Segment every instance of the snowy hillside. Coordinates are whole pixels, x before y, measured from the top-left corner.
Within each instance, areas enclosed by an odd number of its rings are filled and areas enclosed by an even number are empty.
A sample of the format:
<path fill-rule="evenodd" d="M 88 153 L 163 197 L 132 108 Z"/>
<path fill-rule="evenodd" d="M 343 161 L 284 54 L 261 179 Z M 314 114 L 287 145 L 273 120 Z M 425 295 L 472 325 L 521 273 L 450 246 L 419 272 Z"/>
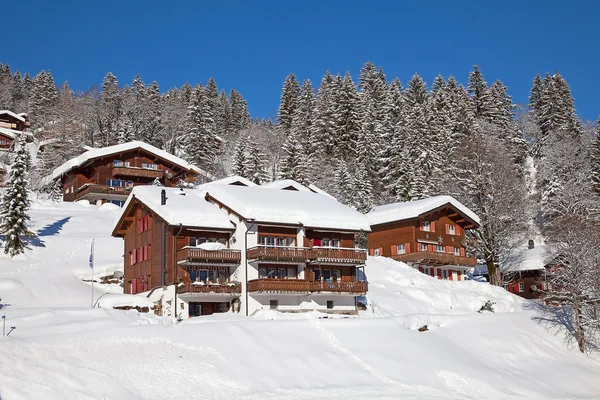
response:
<path fill-rule="evenodd" d="M 549 321 L 542 320 L 532 304 L 500 289 L 482 283 L 437 281 L 390 259 L 369 257 L 366 271 L 369 282 L 368 309 L 355 318 L 316 319 L 312 314 L 289 315 L 268 312 L 252 319 L 228 313 L 191 319 L 178 324 L 147 314 L 103 308 L 90 309 L 90 285 L 80 279 L 90 277 L 87 262 L 91 240 L 95 237 L 97 274 L 122 269 L 122 241 L 109 236 L 119 210 L 110 206 L 99 207 L 71 203 L 57 204 L 35 201 L 31 219 L 40 237 L 31 251 L 13 260 L 0 255 L 0 298 L 12 305 L 0 310 L 8 319 L 7 325 L 18 327 L 9 337 L 0 338 L 0 399 L 230 399 L 242 396 L 247 399 L 375 399 L 520 399 L 597 398 L 600 393 L 600 363 L 595 355 L 584 357 L 566 341 L 564 332 Z M 494 302 L 495 313 L 475 312 L 488 300 Z M 96 298 L 106 291 L 118 292 L 118 286 L 96 287 Z M 416 330 L 427 324 L 427 333 Z"/>

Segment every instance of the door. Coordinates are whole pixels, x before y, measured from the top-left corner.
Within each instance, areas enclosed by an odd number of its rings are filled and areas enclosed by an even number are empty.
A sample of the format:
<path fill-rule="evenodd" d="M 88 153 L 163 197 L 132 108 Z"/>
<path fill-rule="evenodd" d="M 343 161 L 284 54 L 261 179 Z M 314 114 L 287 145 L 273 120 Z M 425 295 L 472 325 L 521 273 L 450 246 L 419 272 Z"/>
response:
<path fill-rule="evenodd" d="M 194 317 L 202 315 L 201 312 L 201 303 L 195 302 L 190 302 L 189 305 L 189 315 L 190 317 Z"/>
<path fill-rule="evenodd" d="M 214 313 L 214 303 L 204 302 L 205 303 L 200 303 L 201 305 L 201 315 L 210 315 Z"/>

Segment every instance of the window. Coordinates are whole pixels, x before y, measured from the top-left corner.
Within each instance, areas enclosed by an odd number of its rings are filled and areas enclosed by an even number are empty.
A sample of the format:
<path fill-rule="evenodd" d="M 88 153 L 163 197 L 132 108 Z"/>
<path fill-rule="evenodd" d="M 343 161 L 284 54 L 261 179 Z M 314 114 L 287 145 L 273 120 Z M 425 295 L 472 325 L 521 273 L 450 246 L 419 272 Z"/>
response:
<path fill-rule="evenodd" d="M 125 180 L 113 179 L 107 179 L 107 186 L 114 187 L 125 187 L 127 186 L 127 182 Z M 133 185 L 133 181 L 131 184 Z"/>
<path fill-rule="evenodd" d="M 453 235 L 455 235 L 456 234 L 455 225 L 448 225 L 448 234 Z"/>
<path fill-rule="evenodd" d="M 421 243 L 420 246 L 420 251 L 425 252 L 429 249 L 427 249 L 427 244 L 423 243 Z"/>
<path fill-rule="evenodd" d="M 320 269 L 316 269 L 314 270 L 315 276 L 315 281 L 320 282 L 322 279 L 322 270 Z"/>
<path fill-rule="evenodd" d="M 259 236 L 259 245 L 264 246 L 266 245 L 266 237 L 264 236 Z"/>
<path fill-rule="evenodd" d="M 340 247 L 340 241 L 339 239 L 323 238 L 321 242 L 323 247 Z"/>
<path fill-rule="evenodd" d="M 267 268 L 265 267 L 260 267 L 259 270 L 259 278 L 267 278 Z"/>
<path fill-rule="evenodd" d="M 460 249 L 458 247 L 454 247 L 453 251 L 455 256 L 460 256 Z"/>
<path fill-rule="evenodd" d="M 339 269 L 335 269 L 333 270 L 332 271 L 332 280 L 335 282 L 341 279 L 341 271 Z"/>
<path fill-rule="evenodd" d="M 157 164 L 149 163 L 142 163 L 142 168 L 145 169 L 149 169 L 156 170 L 158 169 L 158 165 Z"/>
<path fill-rule="evenodd" d="M 444 247 L 441 245 L 437 245 L 436 248 L 436 252 L 440 252 L 443 253 L 444 251 Z"/>
<path fill-rule="evenodd" d="M 206 270 L 199 270 L 197 280 L 199 280 L 205 282 L 207 281 L 208 277 L 208 271 Z"/>
<path fill-rule="evenodd" d="M 268 270 L 267 278 L 276 278 L 277 274 L 277 269 L 273 267 L 269 267 Z"/>
<path fill-rule="evenodd" d="M 290 279 L 295 279 L 296 277 L 296 272 L 295 268 L 287 268 L 287 278 Z"/>
<path fill-rule="evenodd" d="M 340 247 L 340 240 L 338 239 L 332 239 L 331 244 L 332 247 Z"/>
<path fill-rule="evenodd" d="M 323 269 L 325 270 L 322 270 L 323 278 L 326 282 L 331 282 L 332 278 L 331 274 L 331 270 L 327 269 Z"/>
<path fill-rule="evenodd" d="M 428 267 L 424 267 L 423 269 L 423 273 L 427 275 L 430 275 L 430 272 Z"/>
<path fill-rule="evenodd" d="M 270 309 L 277 309 L 278 307 L 278 300 L 270 300 Z"/>
<path fill-rule="evenodd" d="M 124 165 L 122 160 L 113 160 L 113 167 L 123 167 Z"/>
<path fill-rule="evenodd" d="M 374 249 L 374 255 L 376 256 L 380 256 L 380 248 L 376 248 L 378 249 Z"/>
<path fill-rule="evenodd" d="M 189 240 L 189 246 L 193 247 L 197 247 L 199 245 L 208 241 L 208 239 L 207 238 L 197 237 L 190 237 Z"/>
<path fill-rule="evenodd" d="M 442 269 L 442 278 L 444 279 L 448 279 L 448 271 L 446 269 Z"/>
<path fill-rule="evenodd" d="M 196 270 L 189 270 L 189 275 L 190 279 L 192 282 L 197 281 L 198 275 Z"/>
<path fill-rule="evenodd" d="M 524 292 L 524 284 L 523 282 L 519 282 L 518 286 L 519 290 L 519 292 Z"/>
<path fill-rule="evenodd" d="M 334 301 L 332 300 L 328 300 L 326 304 L 327 304 L 327 309 L 333 309 L 334 307 Z"/>
<path fill-rule="evenodd" d="M 280 279 L 285 279 L 287 276 L 287 270 L 284 268 L 277 268 L 277 278 Z"/>
<path fill-rule="evenodd" d="M 422 226 L 422 230 L 428 232 L 432 231 L 431 230 L 430 222 L 428 221 L 423 221 Z"/>
<path fill-rule="evenodd" d="M 286 239 L 284 238 L 279 237 L 277 238 L 276 239 L 277 246 L 285 246 L 286 244 Z"/>
<path fill-rule="evenodd" d="M 397 254 L 406 254 L 406 245 L 404 244 L 399 244 L 401 245 L 397 245 Z"/>

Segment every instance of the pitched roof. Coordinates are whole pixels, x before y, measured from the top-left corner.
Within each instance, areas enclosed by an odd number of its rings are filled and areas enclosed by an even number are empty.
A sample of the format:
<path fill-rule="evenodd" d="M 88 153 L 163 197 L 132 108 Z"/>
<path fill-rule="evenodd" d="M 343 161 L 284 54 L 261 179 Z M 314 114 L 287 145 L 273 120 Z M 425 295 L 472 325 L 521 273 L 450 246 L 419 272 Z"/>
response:
<path fill-rule="evenodd" d="M 204 186 L 208 195 L 229 208 L 236 213 L 247 219 L 252 219 L 263 223 L 303 225 L 307 227 L 347 231 L 370 231 L 370 227 L 366 216 L 351 208 L 342 204 L 327 196 L 307 191 L 298 191 L 282 190 L 259 186 L 248 187 L 210 183 Z"/>
<path fill-rule="evenodd" d="M 141 202 L 162 218 L 170 225 L 181 225 L 186 227 L 205 228 L 209 228 L 221 230 L 232 230 L 234 227 L 227 213 L 213 204 L 207 202 L 204 197 L 206 192 L 202 190 L 171 188 L 159 186 L 135 186 L 122 209 L 125 214 L 129 205 L 136 199 Z M 165 205 L 161 205 L 161 190 L 165 190 L 167 198 Z M 123 215 L 119 219 L 118 226 Z"/>
<path fill-rule="evenodd" d="M 376 207 L 371 211 L 367 215 L 371 226 L 387 223 L 417 218 L 429 212 L 446 205 L 451 205 L 471 220 L 477 224 L 481 223 L 479 217 L 467 207 L 452 197 L 443 195 L 445 196 L 437 196 L 410 202 L 395 203 Z"/>
<path fill-rule="evenodd" d="M 303 185 L 293 180 L 289 179 L 278 180 L 261 185 L 263 188 L 278 189 L 285 189 L 291 187 L 298 191 L 310 192 L 310 189 Z"/>
<path fill-rule="evenodd" d="M 50 174 L 43 178 L 42 185 L 46 185 L 67 173 L 71 170 L 80 166 L 91 160 L 109 155 L 116 154 L 136 149 L 142 149 L 172 163 L 189 170 L 192 170 L 213 180 L 214 177 L 198 167 L 172 154 L 141 141 L 133 141 L 127 143 L 93 149 L 85 152 L 78 156 L 69 160 L 57 168 Z"/>
<path fill-rule="evenodd" d="M 213 181 L 208 183 L 209 184 L 215 184 L 230 185 L 241 184 L 244 186 L 257 186 L 256 184 L 249 180 L 245 178 L 238 175 L 233 175 L 235 176 L 231 176 Z"/>
<path fill-rule="evenodd" d="M 6 114 L 9 115 L 14 118 L 23 122 L 27 122 L 26 121 L 24 117 L 25 116 L 27 115 L 25 113 L 17 114 L 9 110 L 0 110 L 0 115 Z"/>
<path fill-rule="evenodd" d="M 0 135 L 10 138 L 10 139 L 15 140 L 19 132 L 20 131 L 16 131 L 9 129 L 1 127 L 0 128 Z"/>

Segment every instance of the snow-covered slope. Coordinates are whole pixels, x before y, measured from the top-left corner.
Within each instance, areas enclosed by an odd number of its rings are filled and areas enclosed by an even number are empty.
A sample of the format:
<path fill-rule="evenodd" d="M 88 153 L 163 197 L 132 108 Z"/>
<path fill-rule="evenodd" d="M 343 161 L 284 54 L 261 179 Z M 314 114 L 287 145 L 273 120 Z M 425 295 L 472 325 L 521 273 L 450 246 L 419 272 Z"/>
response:
<path fill-rule="evenodd" d="M 7 325 L 18 327 L 9 337 L 0 338 L 0 399 L 35 399 L 337 399 L 556 399 L 560 398 L 597 399 L 600 392 L 600 361 L 580 354 L 565 339 L 564 333 L 549 321 L 543 321 L 530 303 L 500 289 L 476 282 L 448 282 L 435 280 L 392 260 L 370 257 L 366 269 L 369 280 L 368 310 L 355 318 L 316 319 L 314 315 L 264 314 L 262 319 L 226 314 L 191 319 L 178 324 L 154 316 L 104 308 L 89 309 L 91 287 L 80 279 L 90 273 L 87 264 L 91 239 L 96 238 L 97 268 L 110 271 L 121 268 L 122 241 L 108 237 L 119 210 L 79 204 L 53 204 L 36 201 L 31 217 L 44 247 L 37 247 L 16 261 L 0 256 L 0 297 L 13 305 L 0 310 L 8 316 Z M 486 300 L 495 302 L 496 313 L 476 313 Z M 429 332 L 418 332 L 422 325 L 428 325 Z"/>

